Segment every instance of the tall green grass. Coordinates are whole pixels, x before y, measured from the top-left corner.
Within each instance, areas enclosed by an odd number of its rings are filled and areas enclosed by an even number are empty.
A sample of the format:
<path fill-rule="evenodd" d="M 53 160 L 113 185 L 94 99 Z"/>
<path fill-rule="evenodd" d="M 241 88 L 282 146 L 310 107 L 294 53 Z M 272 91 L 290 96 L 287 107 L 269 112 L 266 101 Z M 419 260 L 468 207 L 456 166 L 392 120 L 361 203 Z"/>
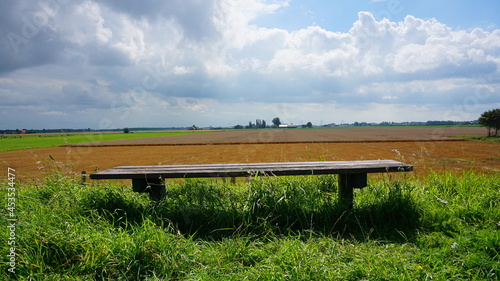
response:
<path fill-rule="evenodd" d="M 496 142 L 500 142 L 500 137 L 496 137 L 480 136 L 458 136 L 458 138 L 461 138 L 471 140 L 481 141 Z"/>
<path fill-rule="evenodd" d="M 423 178 L 403 177 L 371 178 L 369 187 L 356 191 L 355 206 L 351 212 L 344 211 L 337 203 L 336 176 L 259 177 L 232 183 L 222 180 L 188 180 L 168 182 L 167 199 L 153 204 L 146 195 L 133 193 L 130 187 L 107 182 L 97 182 L 81 185 L 77 179 L 62 178 L 58 173 L 47 177 L 44 183 L 18 187 L 16 214 L 18 218 L 16 233 L 17 266 L 15 276 L 7 272 L 7 231 L 0 232 L 1 275 L 26 280 L 293 280 L 498 280 L 500 276 L 500 174 L 478 174 L 470 172 L 460 175 L 448 174 L 431 174 Z M 4 214 L 0 224 L 4 230 L 8 223 Z M 7 196 L 2 188 L 2 199 Z"/>
<path fill-rule="evenodd" d="M 201 133 L 201 131 L 193 131 L 191 132 L 146 132 L 130 133 L 126 134 L 122 133 L 95 133 L 73 134 L 68 134 L 64 133 L 60 134 L 39 134 L 17 135 L 5 135 L 5 137 L 0 138 L 0 151 L 6 151 L 28 149 L 58 146 L 68 144 L 119 140 L 143 138 L 166 136 L 191 134 L 196 133 Z"/>

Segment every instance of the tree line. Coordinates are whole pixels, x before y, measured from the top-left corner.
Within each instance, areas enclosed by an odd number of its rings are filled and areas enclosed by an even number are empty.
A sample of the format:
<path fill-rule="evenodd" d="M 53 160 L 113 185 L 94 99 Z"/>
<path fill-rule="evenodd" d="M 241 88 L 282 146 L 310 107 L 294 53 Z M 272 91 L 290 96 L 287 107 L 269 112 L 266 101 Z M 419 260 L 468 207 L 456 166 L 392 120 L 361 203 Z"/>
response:
<path fill-rule="evenodd" d="M 279 117 L 276 117 L 271 120 L 272 125 L 268 125 L 266 121 L 262 119 L 256 119 L 255 123 L 252 123 L 252 121 L 249 121 L 249 123 L 247 126 L 239 125 L 234 126 L 234 129 L 250 129 L 271 128 L 278 128 L 282 123 Z M 302 124 L 302 128 L 312 128 L 313 126 L 311 122 L 307 122 L 307 124 L 303 125 Z"/>

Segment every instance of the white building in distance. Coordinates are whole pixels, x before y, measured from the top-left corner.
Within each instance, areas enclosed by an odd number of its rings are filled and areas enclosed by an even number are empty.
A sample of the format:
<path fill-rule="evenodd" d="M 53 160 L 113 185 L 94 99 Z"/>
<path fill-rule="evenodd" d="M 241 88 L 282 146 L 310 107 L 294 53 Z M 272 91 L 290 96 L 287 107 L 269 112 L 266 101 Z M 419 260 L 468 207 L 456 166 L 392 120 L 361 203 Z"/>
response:
<path fill-rule="evenodd" d="M 280 123 L 279 128 L 297 128 L 297 126 L 293 124 L 281 124 Z"/>

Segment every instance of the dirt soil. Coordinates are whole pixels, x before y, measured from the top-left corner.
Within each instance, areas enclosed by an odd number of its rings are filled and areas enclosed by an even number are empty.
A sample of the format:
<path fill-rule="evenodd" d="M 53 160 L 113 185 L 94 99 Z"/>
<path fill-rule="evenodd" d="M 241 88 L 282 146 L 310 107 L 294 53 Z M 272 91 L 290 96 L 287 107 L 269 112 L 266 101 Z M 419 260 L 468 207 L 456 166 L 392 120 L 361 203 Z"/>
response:
<path fill-rule="evenodd" d="M 88 173 L 122 165 L 151 165 L 225 163 L 287 162 L 294 161 L 325 161 L 391 159 L 402 161 L 414 165 L 416 174 L 426 173 L 431 170 L 440 171 L 444 170 L 456 172 L 473 169 L 479 172 L 491 172 L 498 173 L 500 169 L 500 144 L 480 141 L 446 141 L 453 135 L 462 135 L 471 134 L 480 129 L 479 136 L 485 132 L 483 128 L 463 128 L 467 130 L 448 128 L 379 128 L 365 128 L 361 129 L 302 130 L 267 130 L 274 140 L 293 140 L 293 143 L 270 143 L 271 137 L 262 137 L 263 131 L 232 131 L 220 133 L 165 137 L 170 143 L 155 143 L 159 138 L 136 140 L 138 146 L 95 146 L 59 147 L 0 152 L 0 168 L 5 172 L 0 175 L 0 179 L 7 178 L 7 168 L 16 169 L 16 180 L 31 182 L 44 177 L 56 169 L 69 176 L 79 174 L 82 170 Z M 180 140 L 176 137 L 183 137 L 183 141 L 196 143 L 204 137 L 218 144 L 188 145 L 174 145 Z M 333 138 L 344 142 L 331 142 L 301 143 L 297 140 L 321 140 Z M 433 140 L 434 135 L 439 136 L 439 141 Z M 223 144 L 221 140 L 230 141 L 234 142 Z M 255 142 L 261 138 L 263 143 Z M 355 142 L 347 142 L 350 138 Z M 367 138 L 368 142 L 360 141 Z M 379 142 L 369 142 L 375 139 Z M 413 138 L 417 141 L 408 141 Z M 371 139 L 366 136 L 371 134 Z"/>

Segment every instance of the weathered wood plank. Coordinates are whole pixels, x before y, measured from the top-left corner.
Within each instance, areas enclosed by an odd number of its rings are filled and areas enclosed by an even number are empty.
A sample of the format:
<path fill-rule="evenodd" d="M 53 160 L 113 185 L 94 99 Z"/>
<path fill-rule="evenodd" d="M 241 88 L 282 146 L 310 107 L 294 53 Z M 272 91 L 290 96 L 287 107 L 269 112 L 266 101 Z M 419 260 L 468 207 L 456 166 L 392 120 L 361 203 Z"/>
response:
<path fill-rule="evenodd" d="M 276 176 L 295 175 L 345 174 L 368 173 L 401 172 L 414 170 L 411 165 L 397 161 L 391 160 L 367 160 L 365 161 L 334 161 L 312 162 L 292 162 L 270 163 L 216 164 L 184 165 L 164 165 L 142 166 L 119 166 L 92 174 L 89 178 L 96 179 L 134 179 L 157 178 L 192 178 L 215 177 L 246 177 L 252 175 L 272 175 Z"/>

